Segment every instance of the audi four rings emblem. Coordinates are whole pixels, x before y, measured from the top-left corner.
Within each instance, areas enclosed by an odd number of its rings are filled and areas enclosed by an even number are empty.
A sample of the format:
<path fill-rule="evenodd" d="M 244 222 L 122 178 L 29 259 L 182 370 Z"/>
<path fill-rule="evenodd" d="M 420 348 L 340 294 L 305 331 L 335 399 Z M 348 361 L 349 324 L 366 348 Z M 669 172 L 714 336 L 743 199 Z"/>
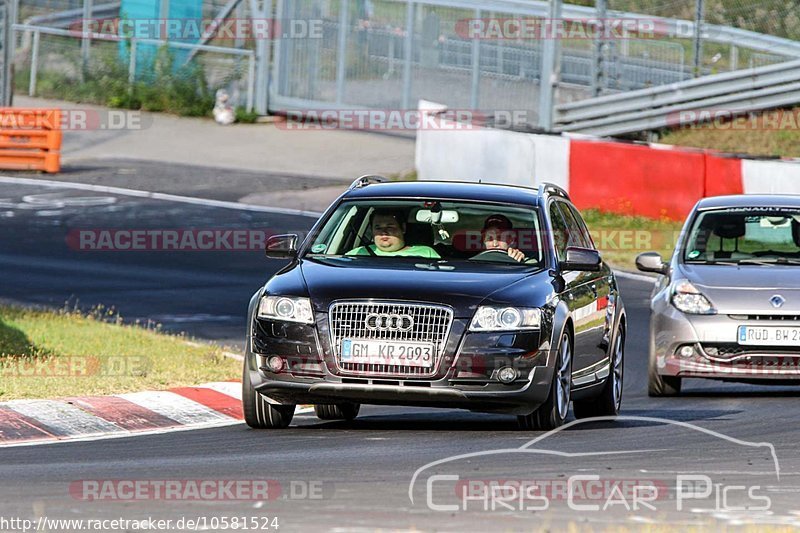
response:
<path fill-rule="evenodd" d="M 365 319 L 365 324 L 367 329 L 373 331 L 391 331 L 408 332 L 412 330 L 414 325 L 414 321 L 413 317 L 407 314 L 371 313 Z"/>

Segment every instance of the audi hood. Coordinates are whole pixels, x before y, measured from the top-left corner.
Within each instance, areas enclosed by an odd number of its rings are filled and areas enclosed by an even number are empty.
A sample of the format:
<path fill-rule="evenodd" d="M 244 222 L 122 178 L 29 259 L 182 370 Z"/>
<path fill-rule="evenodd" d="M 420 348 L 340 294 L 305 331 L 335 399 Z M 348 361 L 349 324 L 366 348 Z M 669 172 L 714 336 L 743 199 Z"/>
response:
<path fill-rule="evenodd" d="M 319 312 L 327 312 L 332 301 L 352 299 L 375 299 L 417 301 L 443 304 L 453 306 L 456 317 L 471 317 L 478 305 L 495 293 L 502 293 L 504 297 L 511 297 L 514 287 L 529 285 L 521 282 L 538 273 L 545 275 L 540 269 L 525 265 L 477 263 L 460 262 L 456 264 L 432 262 L 425 259 L 416 260 L 408 258 L 396 260 L 342 257 L 309 260 L 305 259 L 274 277 L 267 286 L 269 292 L 289 295 L 298 294 L 301 286 L 311 299 L 314 309 Z"/>

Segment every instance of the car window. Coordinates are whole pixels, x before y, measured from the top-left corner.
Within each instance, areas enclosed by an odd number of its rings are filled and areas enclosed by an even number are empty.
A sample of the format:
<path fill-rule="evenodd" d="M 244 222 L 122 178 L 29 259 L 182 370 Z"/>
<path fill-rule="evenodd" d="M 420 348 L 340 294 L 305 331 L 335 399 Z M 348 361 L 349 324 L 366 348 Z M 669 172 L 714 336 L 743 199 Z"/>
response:
<path fill-rule="evenodd" d="M 590 243 L 585 238 L 584 234 L 578 222 L 571 212 L 569 207 L 566 203 L 559 201 L 555 202 L 562 214 L 566 225 L 566 233 L 567 247 L 573 247 L 590 248 Z"/>
<path fill-rule="evenodd" d="M 542 247 L 538 211 L 535 206 L 517 206 L 469 201 L 460 201 L 429 199 L 413 200 L 402 199 L 392 200 L 359 199 L 345 201 L 320 225 L 306 253 L 315 256 L 341 256 L 376 259 L 412 257 L 451 261 L 494 262 L 510 263 L 508 254 L 489 252 L 487 224 L 491 221 L 501 221 L 500 239 L 491 242 L 492 246 L 500 245 L 522 251 L 524 259 L 514 261 L 528 266 L 542 263 Z M 398 227 L 387 236 L 383 227 L 391 221 Z M 374 232 L 375 227 L 381 231 L 377 236 Z"/>
<path fill-rule="evenodd" d="M 782 262 L 795 263 L 800 262 L 800 210 L 784 208 L 730 208 L 703 212 L 695 220 L 689 233 L 683 260 L 698 262 L 741 262 L 778 263 Z"/>
<path fill-rule="evenodd" d="M 570 204 L 562 203 L 561 205 L 566 207 L 574 220 L 576 222 L 580 232 L 582 242 L 584 242 L 586 248 L 596 249 L 595 248 L 592 237 L 582 217 L 575 207 Z"/>
<path fill-rule="evenodd" d="M 549 211 L 553 233 L 553 240 L 558 260 L 563 262 L 566 258 L 566 249 L 568 242 L 568 238 L 567 236 L 568 230 L 561 211 L 557 202 L 554 201 L 550 203 Z"/>

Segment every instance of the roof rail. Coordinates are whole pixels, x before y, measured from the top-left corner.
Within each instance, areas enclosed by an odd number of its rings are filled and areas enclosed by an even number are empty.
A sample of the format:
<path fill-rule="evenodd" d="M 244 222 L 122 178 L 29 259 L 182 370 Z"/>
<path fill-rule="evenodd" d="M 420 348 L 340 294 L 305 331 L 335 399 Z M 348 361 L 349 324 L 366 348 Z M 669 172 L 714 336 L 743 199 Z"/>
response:
<path fill-rule="evenodd" d="M 568 200 L 571 200 L 566 190 L 559 186 L 548 182 L 543 182 L 539 188 L 540 195 L 544 193 L 548 193 L 553 195 L 560 196 Z"/>
<path fill-rule="evenodd" d="M 371 184 L 387 182 L 388 181 L 386 177 L 378 175 L 365 175 L 358 178 L 352 182 L 348 189 L 349 190 L 360 188 L 364 187 Z"/>

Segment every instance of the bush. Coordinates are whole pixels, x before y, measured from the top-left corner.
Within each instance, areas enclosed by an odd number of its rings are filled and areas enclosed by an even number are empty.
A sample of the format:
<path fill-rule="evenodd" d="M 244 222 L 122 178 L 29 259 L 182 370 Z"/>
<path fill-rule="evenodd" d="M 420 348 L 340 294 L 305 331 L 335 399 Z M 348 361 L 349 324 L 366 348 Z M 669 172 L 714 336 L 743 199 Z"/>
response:
<path fill-rule="evenodd" d="M 208 87 L 203 66 L 192 62 L 174 70 L 174 55 L 164 46 L 158 50 L 152 64 L 142 69 L 146 74 L 132 84 L 128 81 L 128 65 L 120 60 L 116 50 L 108 49 L 94 55 L 92 63 L 84 69 L 82 78 L 68 71 L 81 72 L 80 66 L 70 69 L 40 71 L 37 82 L 37 94 L 42 97 L 128 109 L 173 113 L 182 116 L 210 116 L 214 103 L 214 93 L 216 89 Z M 15 82 L 16 90 L 26 92 L 30 74 L 28 70 L 16 73 Z"/>

